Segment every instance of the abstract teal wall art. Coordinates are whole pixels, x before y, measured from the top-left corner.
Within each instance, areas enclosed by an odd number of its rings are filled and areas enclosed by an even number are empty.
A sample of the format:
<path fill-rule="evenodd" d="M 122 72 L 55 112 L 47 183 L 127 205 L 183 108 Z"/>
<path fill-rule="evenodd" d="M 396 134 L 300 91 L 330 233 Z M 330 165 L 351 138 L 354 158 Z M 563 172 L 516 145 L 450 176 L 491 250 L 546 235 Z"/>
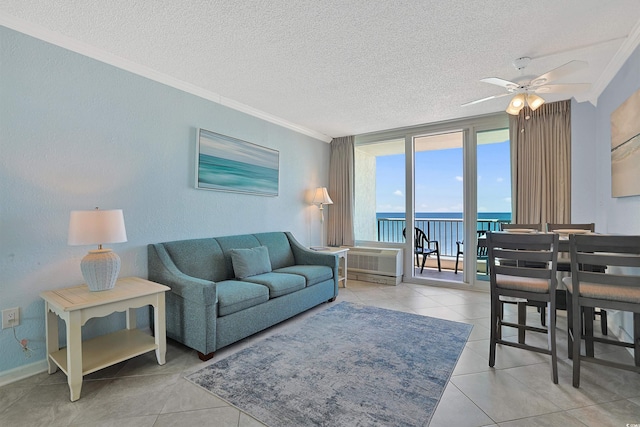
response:
<path fill-rule="evenodd" d="M 268 196 L 277 196 L 279 187 L 279 152 L 275 150 L 199 128 L 197 134 L 196 165 L 196 188 L 201 189 L 235 192 Z"/>

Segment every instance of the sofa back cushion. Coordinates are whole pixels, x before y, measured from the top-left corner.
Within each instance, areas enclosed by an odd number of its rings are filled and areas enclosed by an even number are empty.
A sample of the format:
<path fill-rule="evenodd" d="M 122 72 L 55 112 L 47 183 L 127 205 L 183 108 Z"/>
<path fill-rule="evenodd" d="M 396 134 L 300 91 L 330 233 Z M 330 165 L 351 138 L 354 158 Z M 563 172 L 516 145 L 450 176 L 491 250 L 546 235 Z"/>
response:
<path fill-rule="evenodd" d="M 295 259 L 288 238 L 284 232 L 269 232 L 267 233 L 260 233 L 254 235 L 261 245 L 268 247 L 272 268 L 273 270 L 295 265 Z"/>
<path fill-rule="evenodd" d="M 216 240 L 212 238 L 203 238 L 169 242 L 163 243 L 164 246 L 177 268 L 182 272 L 188 275 L 206 280 L 217 281 L 225 280 L 231 277 L 226 266 L 224 254 L 220 246 Z"/>

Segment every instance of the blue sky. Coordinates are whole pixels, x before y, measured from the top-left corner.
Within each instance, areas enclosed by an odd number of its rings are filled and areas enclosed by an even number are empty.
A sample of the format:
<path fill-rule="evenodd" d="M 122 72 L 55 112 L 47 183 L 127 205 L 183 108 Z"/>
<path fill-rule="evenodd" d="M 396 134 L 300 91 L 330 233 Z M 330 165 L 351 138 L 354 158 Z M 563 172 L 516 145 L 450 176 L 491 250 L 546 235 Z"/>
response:
<path fill-rule="evenodd" d="M 462 212 L 463 194 L 463 175 L 462 148 L 416 152 L 416 212 Z M 509 141 L 498 143 L 478 145 L 478 212 L 511 212 L 511 198 Z M 376 164 L 377 175 L 376 190 L 377 212 L 405 212 L 404 154 L 397 155 L 378 157 Z"/>

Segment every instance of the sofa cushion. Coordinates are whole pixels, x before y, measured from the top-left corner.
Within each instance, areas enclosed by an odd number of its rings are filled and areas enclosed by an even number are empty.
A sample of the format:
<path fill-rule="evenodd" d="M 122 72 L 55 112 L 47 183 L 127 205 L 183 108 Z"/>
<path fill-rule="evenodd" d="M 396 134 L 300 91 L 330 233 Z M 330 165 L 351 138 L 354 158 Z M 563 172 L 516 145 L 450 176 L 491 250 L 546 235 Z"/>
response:
<path fill-rule="evenodd" d="M 281 273 L 297 274 L 304 277 L 306 281 L 306 286 L 311 286 L 333 278 L 333 269 L 327 266 L 313 265 L 295 265 L 293 266 L 287 267 L 275 270 L 274 271 Z"/>
<path fill-rule="evenodd" d="M 223 316 L 237 312 L 263 303 L 269 300 L 269 289 L 265 286 L 259 284 L 240 281 L 228 280 L 217 283 L 218 309 L 218 316 Z"/>
<path fill-rule="evenodd" d="M 299 275 L 271 272 L 268 273 L 252 276 L 245 279 L 246 281 L 263 285 L 269 289 L 269 294 L 270 298 L 274 298 L 294 292 L 304 288 L 305 286 L 305 278 Z"/>
<path fill-rule="evenodd" d="M 185 274 L 205 280 L 216 281 L 220 281 L 230 278 L 227 271 L 223 252 L 217 241 L 212 238 L 204 238 L 202 239 L 197 239 L 176 241 L 163 243 L 163 245 L 178 269 Z"/>
<path fill-rule="evenodd" d="M 247 277 L 265 273 L 272 271 L 267 246 L 259 246 L 248 249 L 233 249 L 229 251 L 231 256 L 234 273 L 237 279 L 243 279 Z"/>
<path fill-rule="evenodd" d="M 291 244 L 286 234 L 282 232 L 269 232 L 267 233 L 259 233 L 254 235 L 256 239 L 260 242 L 260 244 L 268 247 L 272 268 L 275 269 L 294 265 L 296 262 L 291 248 Z"/>
<path fill-rule="evenodd" d="M 259 241 L 252 235 L 237 235 L 231 236 L 216 237 L 215 239 L 224 253 L 225 264 L 229 274 L 225 279 L 231 279 L 235 277 L 230 251 L 234 249 L 250 249 L 261 245 Z"/>

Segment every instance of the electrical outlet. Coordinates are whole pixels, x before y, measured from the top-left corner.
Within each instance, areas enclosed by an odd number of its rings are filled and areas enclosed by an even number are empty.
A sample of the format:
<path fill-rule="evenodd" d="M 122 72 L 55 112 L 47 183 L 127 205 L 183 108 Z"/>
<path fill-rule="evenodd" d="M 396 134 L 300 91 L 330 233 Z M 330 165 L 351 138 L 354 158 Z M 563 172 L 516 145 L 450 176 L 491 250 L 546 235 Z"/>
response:
<path fill-rule="evenodd" d="M 2 310 L 2 329 L 10 328 L 11 327 L 18 326 L 20 322 L 19 308 L 13 308 Z"/>

